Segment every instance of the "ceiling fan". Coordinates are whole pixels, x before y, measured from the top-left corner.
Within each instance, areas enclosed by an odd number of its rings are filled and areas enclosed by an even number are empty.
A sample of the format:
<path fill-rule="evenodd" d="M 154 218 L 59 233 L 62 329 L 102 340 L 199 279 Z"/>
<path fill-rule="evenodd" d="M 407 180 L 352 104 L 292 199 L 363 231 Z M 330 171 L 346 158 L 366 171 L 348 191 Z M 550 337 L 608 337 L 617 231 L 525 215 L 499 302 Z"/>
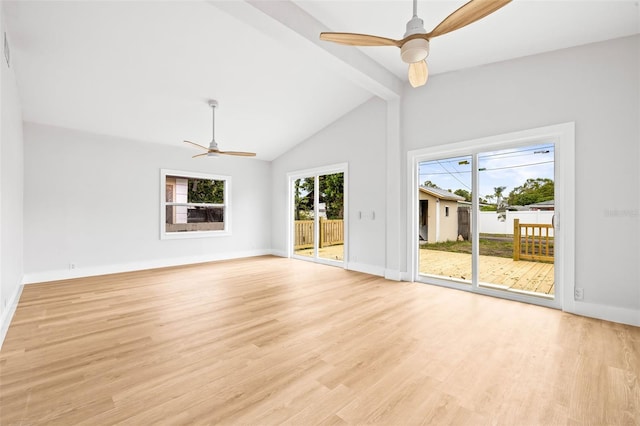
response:
<path fill-rule="evenodd" d="M 226 155 L 241 156 L 252 157 L 257 154 L 249 152 L 229 151 L 223 151 L 219 150 L 217 142 L 215 140 L 215 110 L 219 103 L 215 100 L 209 100 L 208 104 L 212 109 L 212 139 L 208 147 L 189 141 L 185 140 L 184 142 L 198 147 L 204 149 L 206 152 L 199 154 L 193 156 L 192 158 L 200 157 L 205 156 L 212 157 L 216 157 L 220 155 Z"/>
<path fill-rule="evenodd" d="M 453 31 L 468 25 L 494 12 L 509 3 L 512 0 L 472 0 L 457 9 L 436 26 L 431 32 L 427 33 L 424 27 L 424 21 L 417 16 L 417 0 L 413 0 L 413 17 L 406 25 L 406 31 L 402 39 L 398 40 L 372 35 L 336 32 L 324 32 L 320 33 L 320 39 L 350 46 L 393 46 L 401 48 L 401 58 L 404 62 L 409 64 L 408 76 L 410 84 L 414 87 L 419 87 L 426 83 L 428 76 L 428 71 L 425 59 L 429 53 L 429 43 L 430 39 Z"/>

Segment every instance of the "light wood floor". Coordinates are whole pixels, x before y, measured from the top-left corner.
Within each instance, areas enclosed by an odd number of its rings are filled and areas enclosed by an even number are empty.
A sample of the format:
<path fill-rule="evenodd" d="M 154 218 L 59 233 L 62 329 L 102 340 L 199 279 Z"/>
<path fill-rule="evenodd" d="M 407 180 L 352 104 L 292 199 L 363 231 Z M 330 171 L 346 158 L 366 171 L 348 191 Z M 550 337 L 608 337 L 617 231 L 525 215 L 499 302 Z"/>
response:
<path fill-rule="evenodd" d="M 567 314 L 559 311 L 421 284 L 393 282 L 372 276 L 308 262 L 269 257 L 256 258 L 57 282 L 26 286 L 0 355 L 0 425 L 42 424 L 242 424 L 265 425 L 362 424 L 409 425 L 413 424 L 596 425 L 640 424 L 640 329 Z"/>

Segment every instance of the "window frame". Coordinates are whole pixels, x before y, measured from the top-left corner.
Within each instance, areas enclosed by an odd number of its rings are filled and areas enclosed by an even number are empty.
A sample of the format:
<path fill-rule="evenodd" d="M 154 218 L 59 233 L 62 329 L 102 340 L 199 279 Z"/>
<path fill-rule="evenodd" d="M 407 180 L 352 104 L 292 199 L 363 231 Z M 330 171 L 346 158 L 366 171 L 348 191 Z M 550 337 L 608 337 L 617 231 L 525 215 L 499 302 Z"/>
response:
<path fill-rule="evenodd" d="M 160 197 L 160 240 L 217 237 L 231 235 L 231 176 L 212 174 L 180 170 L 164 169 L 160 169 L 160 189 L 159 193 Z M 223 217 L 224 229 L 220 230 L 173 232 L 166 232 L 166 208 L 169 206 L 204 206 L 223 207 Z M 166 198 L 166 180 L 168 176 L 173 176 L 181 178 L 188 178 L 224 181 L 224 197 L 222 204 L 195 203 L 167 203 Z"/>

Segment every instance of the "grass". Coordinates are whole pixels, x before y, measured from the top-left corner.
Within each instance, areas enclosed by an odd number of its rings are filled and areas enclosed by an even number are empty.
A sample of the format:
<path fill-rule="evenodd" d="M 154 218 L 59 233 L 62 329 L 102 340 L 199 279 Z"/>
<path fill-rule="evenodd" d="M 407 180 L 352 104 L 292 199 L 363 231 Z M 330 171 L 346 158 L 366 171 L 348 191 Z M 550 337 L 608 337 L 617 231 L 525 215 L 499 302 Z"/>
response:
<path fill-rule="evenodd" d="M 484 255 L 508 258 L 513 258 L 513 241 L 494 240 L 479 238 L 480 254 Z M 471 254 L 472 246 L 470 241 L 449 241 L 445 242 L 426 244 L 422 245 L 421 248 L 425 249 L 445 251 L 450 252 Z"/>
<path fill-rule="evenodd" d="M 513 258 L 513 240 L 500 235 L 481 234 L 479 241 L 480 255 L 484 255 L 507 258 Z M 450 252 L 471 254 L 472 250 L 472 245 L 471 241 L 446 241 L 448 242 L 433 243 L 421 245 L 422 249 L 436 250 Z M 551 240 L 550 247 L 552 254 L 554 247 L 553 240 Z"/>

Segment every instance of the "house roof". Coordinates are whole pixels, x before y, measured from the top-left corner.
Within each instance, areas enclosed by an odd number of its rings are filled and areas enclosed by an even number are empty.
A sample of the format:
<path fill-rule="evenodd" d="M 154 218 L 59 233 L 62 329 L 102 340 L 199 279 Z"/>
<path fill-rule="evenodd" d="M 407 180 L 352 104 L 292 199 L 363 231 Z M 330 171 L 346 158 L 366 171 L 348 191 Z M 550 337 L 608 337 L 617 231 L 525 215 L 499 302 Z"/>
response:
<path fill-rule="evenodd" d="M 420 191 L 428 194 L 440 199 L 454 201 L 465 201 L 465 198 L 443 189 L 430 187 L 420 186 Z"/>
<path fill-rule="evenodd" d="M 526 206 L 527 208 L 536 207 L 547 207 L 554 206 L 555 204 L 555 200 L 548 200 L 546 201 L 540 202 L 532 204 L 530 204 Z"/>

